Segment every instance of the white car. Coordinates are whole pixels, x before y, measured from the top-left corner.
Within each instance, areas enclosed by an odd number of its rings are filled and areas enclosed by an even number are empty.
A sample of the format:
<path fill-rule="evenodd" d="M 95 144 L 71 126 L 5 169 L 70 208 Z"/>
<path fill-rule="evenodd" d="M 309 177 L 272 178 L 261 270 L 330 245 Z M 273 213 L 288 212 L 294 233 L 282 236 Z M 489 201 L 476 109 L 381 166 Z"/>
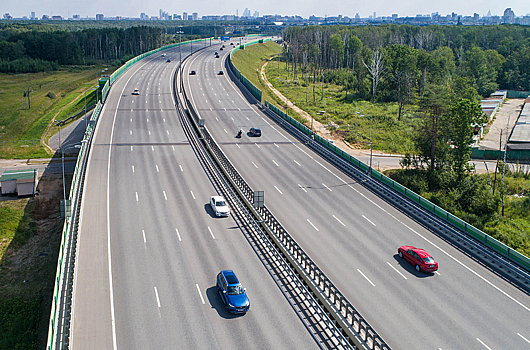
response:
<path fill-rule="evenodd" d="M 212 209 L 217 217 L 224 216 L 229 216 L 230 214 L 230 209 L 224 197 L 220 196 L 211 196 L 210 199 L 210 205 Z"/>
<path fill-rule="evenodd" d="M 132 95 L 139 95 L 140 93 L 139 94 L 139 89 L 134 89 L 134 92 L 133 90 Z"/>
<path fill-rule="evenodd" d="M 160 56 L 165 57 L 166 57 L 166 53 L 164 53 Z"/>

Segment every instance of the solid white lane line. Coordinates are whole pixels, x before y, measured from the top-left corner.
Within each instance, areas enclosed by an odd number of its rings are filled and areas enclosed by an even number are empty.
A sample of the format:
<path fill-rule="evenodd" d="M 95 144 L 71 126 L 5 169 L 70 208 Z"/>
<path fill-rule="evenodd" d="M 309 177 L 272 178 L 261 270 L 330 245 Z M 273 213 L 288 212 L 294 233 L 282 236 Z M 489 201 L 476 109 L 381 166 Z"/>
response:
<path fill-rule="evenodd" d="M 301 164 L 295 160 L 293 161 L 299 166 L 301 166 Z"/>
<path fill-rule="evenodd" d="M 138 203 L 138 194 L 139 193 L 135 192 L 136 200 Z"/>
<path fill-rule="evenodd" d="M 530 343 L 530 340 L 529 340 L 519 333 L 516 334 L 518 335 L 524 340 L 529 343 Z"/>
<path fill-rule="evenodd" d="M 390 262 L 387 262 L 388 265 L 395 271 L 405 279 L 407 279 L 407 277 L 405 276 L 393 266 L 392 266 Z"/>
<path fill-rule="evenodd" d="M 307 193 L 307 190 L 299 184 L 298 185 L 303 191 Z"/>
<path fill-rule="evenodd" d="M 166 191 L 163 191 L 163 195 L 164 195 L 166 202 L 167 200 L 167 196 L 165 192 Z"/>
<path fill-rule="evenodd" d="M 197 283 L 196 286 L 196 287 L 201 299 L 203 306 L 205 303 L 205 302 L 200 289 Z"/>
<path fill-rule="evenodd" d="M 146 243 L 146 239 L 145 232 L 143 229 L 142 232 L 144 243 Z"/>
<path fill-rule="evenodd" d="M 254 144 L 259 148 L 260 148 L 259 144 L 257 143 Z"/>
<path fill-rule="evenodd" d="M 157 165 L 155 165 L 157 173 L 158 171 L 159 173 L 159 169 Z"/>
<path fill-rule="evenodd" d="M 215 237 L 210 227 L 208 225 L 208 229 L 213 239 L 215 239 Z"/>
<path fill-rule="evenodd" d="M 132 165 L 132 172 L 134 173 L 135 172 L 134 165 Z"/>
<path fill-rule="evenodd" d="M 156 286 L 154 288 L 155 293 L 158 306 L 159 309 L 161 306 L 160 302 L 159 297 Z"/>
<path fill-rule="evenodd" d="M 177 228 L 175 228 L 179 241 L 181 241 L 181 237 Z"/>
<path fill-rule="evenodd" d="M 183 169 L 181 165 L 179 163 L 179 167 L 181 171 L 182 173 L 183 171 Z"/>
<path fill-rule="evenodd" d="M 477 341 L 483 345 L 486 349 L 491 350 L 493 350 L 488 346 L 482 341 L 478 338 L 476 338 Z"/>
<path fill-rule="evenodd" d="M 236 145 L 239 149 L 240 148 L 239 144 L 236 143 Z"/>
<path fill-rule="evenodd" d="M 321 184 L 328 189 L 330 191 L 332 191 L 328 186 L 323 183 Z"/>
<path fill-rule="evenodd" d="M 274 144 L 278 149 L 279 147 L 275 142 Z"/>
<path fill-rule="evenodd" d="M 364 215 L 362 215 L 363 217 L 364 218 L 374 226 L 376 226 L 376 224 L 374 223 Z"/>
<path fill-rule="evenodd" d="M 279 164 L 273 160 L 271 161 L 277 166 L 279 166 Z"/>
<path fill-rule="evenodd" d="M 256 167 L 254 168 L 258 168 L 258 167 L 254 162 L 250 162 Z"/>
<path fill-rule="evenodd" d="M 375 287 L 375 284 L 369 279 L 368 278 L 360 269 L 357 269 L 357 270 L 371 285 Z"/>
<path fill-rule="evenodd" d="M 196 199 L 192 191 L 190 191 L 191 194 L 194 200 Z"/>
<path fill-rule="evenodd" d="M 319 229 L 308 219 L 306 219 L 309 224 L 317 231 L 319 231 Z"/>
<path fill-rule="evenodd" d="M 332 215 L 338 222 L 344 226 L 347 226 L 345 224 L 334 215 Z"/>
<path fill-rule="evenodd" d="M 274 186 L 277 191 L 281 194 L 283 194 L 278 188 L 277 186 Z"/>

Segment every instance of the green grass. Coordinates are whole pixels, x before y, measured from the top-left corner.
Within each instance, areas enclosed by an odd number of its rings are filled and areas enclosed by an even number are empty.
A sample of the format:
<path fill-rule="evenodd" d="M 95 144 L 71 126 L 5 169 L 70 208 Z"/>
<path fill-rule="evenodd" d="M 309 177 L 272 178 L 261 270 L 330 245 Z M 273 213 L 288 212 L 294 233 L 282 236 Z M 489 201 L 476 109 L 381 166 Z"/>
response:
<path fill-rule="evenodd" d="M 301 74 L 296 77 L 286 70 L 285 62 L 279 62 L 275 56 L 278 54 L 278 45 L 270 41 L 264 44 L 255 44 L 235 53 L 233 57 L 234 64 L 241 72 L 248 79 L 264 93 L 262 99 L 274 103 L 280 107 L 284 106 L 280 99 L 270 91 L 261 79 L 259 72 L 266 61 L 270 60 L 265 69 L 266 75 L 271 84 L 292 102 L 311 115 L 322 124 L 327 125 L 332 122 L 336 125 L 329 129 L 335 136 L 344 139 L 357 148 L 370 148 L 371 118 L 363 118 L 355 113 L 357 111 L 374 119 L 373 149 L 392 153 L 403 154 L 412 151 L 414 146 L 410 136 L 413 128 L 418 122 L 413 113 L 406 113 L 398 122 L 398 107 L 396 103 L 381 103 L 373 104 L 364 100 L 354 99 L 350 92 L 346 98 L 346 93 L 341 86 L 330 84 L 324 84 L 324 97 L 322 98 L 321 84 L 317 81 L 314 87 L 315 92 L 313 100 L 313 85 L 310 81 L 306 84 Z M 310 122 L 304 119 L 291 109 L 287 112 L 294 118 L 309 126 Z"/>
<path fill-rule="evenodd" d="M 15 244 L 19 245 L 23 244 L 32 233 L 34 233 L 35 225 L 25 213 L 25 209 L 28 203 L 28 199 L 20 199 L 22 200 L 0 202 L 0 261 L 2 260 L 4 252 L 10 244 Z"/>
<path fill-rule="evenodd" d="M 96 73 L 100 72 L 103 67 L 89 67 L 87 68 L 69 68 L 54 72 L 50 72 L 27 74 L 0 74 L 0 140 L 8 141 L 25 140 L 39 140 L 42 136 L 54 115 L 62 108 L 79 96 L 86 89 L 96 84 Z M 22 147 L 18 144 L 12 148 L 0 145 L 0 158 L 36 158 L 49 156 L 45 149 Z M 79 110 L 80 100 L 72 106 L 66 107 L 58 119 L 63 119 L 70 116 L 66 114 Z M 24 109 L 24 92 L 30 87 L 31 108 Z M 84 97 L 82 103 L 84 107 Z"/>

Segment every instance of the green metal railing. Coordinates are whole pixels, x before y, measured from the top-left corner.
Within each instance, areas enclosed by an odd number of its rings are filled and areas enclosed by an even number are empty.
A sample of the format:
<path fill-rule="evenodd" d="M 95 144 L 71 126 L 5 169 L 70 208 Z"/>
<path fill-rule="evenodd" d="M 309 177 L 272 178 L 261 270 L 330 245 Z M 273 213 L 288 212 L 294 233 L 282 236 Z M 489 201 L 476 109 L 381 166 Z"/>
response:
<path fill-rule="evenodd" d="M 405 196 L 425 209 L 455 228 L 463 232 L 469 237 L 481 242 L 526 270 L 530 272 L 530 260 L 529 258 L 478 229 L 410 190 L 372 168 L 370 176 Z M 355 166 L 364 172 L 370 171 L 369 166 L 337 147 L 327 140 L 315 134 L 314 140 L 338 156 L 342 159 Z M 265 106 L 281 118 L 309 137 L 313 132 L 304 125 L 300 123 L 277 107 L 265 100 Z"/>
<path fill-rule="evenodd" d="M 203 42 L 211 38 L 206 38 L 168 45 L 148 52 L 138 56 L 128 61 L 111 75 L 109 80 L 105 84 L 102 90 L 102 97 L 101 102 L 98 102 L 93 112 L 86 130 L 77 160 L 71 184 L 69 196 L 71 206 L 66 208 L 65 221 L 63 226 L 62 235 L 56 274 L 50 317 L 47 344 L 46 350 L 52 350 L 65 345 L 60 343 L 64 340 L 58 338 L 58 312 L 61 312 L 65 303 L 66 292 L 63 288 L 66 269 L 73 268 L 73 263 L 70 261 L 69 248 L 75 238 L 72 231 L 76 225 L 72 213 L 72 208 L 77 208 L 80 202 L 82 193 L 80 191 L 82 184 L 83 176 L 95 129 L 104 103 L 112 85 L 127 69 L 140 60 L 164 50 L 191 43 Z M 66 266 L 67 262 L 72 266 Z M 71 286 L 69 286 L 70 290 L 67 292 L 71 292 Z"/>

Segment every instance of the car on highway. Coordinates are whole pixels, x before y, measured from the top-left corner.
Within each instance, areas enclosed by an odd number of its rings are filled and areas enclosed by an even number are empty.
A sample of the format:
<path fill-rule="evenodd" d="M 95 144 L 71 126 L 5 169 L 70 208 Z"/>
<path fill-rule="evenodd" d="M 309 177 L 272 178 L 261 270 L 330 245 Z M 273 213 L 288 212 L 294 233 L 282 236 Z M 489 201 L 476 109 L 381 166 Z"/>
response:
<path fill-rule="evenodd" d="M 220 55 L 216 54 L 215 58 L 219 58 L 219 56 Z"/>
<path fill-rule="evenodd" d="M 404 259 L 413 265 L 418 272 L 434 272 L 438 270 L 438 264 L 430 254 L 423 249 L 412 246 L 405 245 L 398 248 L 398 253 L 399 257 Z"/>
<path fill-rule="evenodd" d="M 254 137 L 260 137 L 261 135 L 261 130 L 260 128 L 256 128 L 252 127 L 253 128 L 250 128 L 249 132 L 249 136 Z"/>
<path fill-rule="evenodd" d="M 212 209 L 217 217 L 224 216 L 229 216 L 230 214 L 230 209 L 224 197 L 220 196 L 211 196 L 210 199 L 210 205 Z"/>
<path fill-rule="evenodd" d="M 166 53 L 164 53 L 160 56 L 165 57 L 166 57 Z"/>
<path fill-rule="evenodd" d="M 132 95 L 139 95 L 139 89 L 135 88 L 137 89 L 133 89 L 135 90 L 132 92 Z"/>
<path fill-rule="evenodd" d="M 170 62 L 172 61 L 168 58 L 166 62 Z"/>
<path fill-rule="evenodd" d="M 220 51 L 223 51 L 223 47 L 222 48 L 221 46 Z"/>
<path fill-rule="evenodd" d="M 218 73 L 218 75 L 224 75 L 224 73 L 221 69 Z"/>
<path fill-rule="evenodd" d="M 196 75 L 196 72 L 193 70 L 192 69 L 189 73 L 189 75 Z"/>
<path fill-rule="evenodd" d="M 218 55 L 218 52 L 215 52 L 215 55 Z"/>
<path fill-rule="evenodd" d="M 231 270 L 222 270 L 217 276 L 217 288 L 222 300 L 230 313 L 247 313 L 250 307 L 250 302 L 246 294 L 246 289 L 242 286 L 234 272 Z"/>

